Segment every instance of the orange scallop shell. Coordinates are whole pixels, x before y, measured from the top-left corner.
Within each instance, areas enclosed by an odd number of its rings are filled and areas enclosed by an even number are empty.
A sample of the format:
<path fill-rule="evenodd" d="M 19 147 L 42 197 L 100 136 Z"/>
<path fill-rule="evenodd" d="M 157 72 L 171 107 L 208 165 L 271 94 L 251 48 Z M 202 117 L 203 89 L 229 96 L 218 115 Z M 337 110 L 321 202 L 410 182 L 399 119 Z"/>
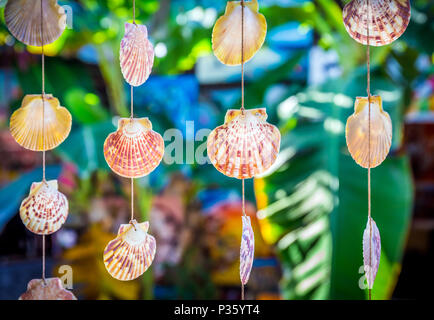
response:
<path fill-rule="evenodd" d="M 237 65 L 241 64 L 241 37 L 242 15 L 242 7 L 240 1 L 227 1 L 225 14 L 218 19 L 213 29 L 212 36 L 212 48 L 218 60 L 227 65 Z M 257 0 L 244 3 L 244 63 L 251 59 L 264 43 L 267 29 L 267 25 L 265 17 L 257 11 L 259 8 Z"/>
<path fill-rule="evenodd" d="M 44 100 L 40 94 L 38 95 L 26 95 L 22 102 L 22 106 L 13 113 L 10 120 L 10 131 L 15 140 L 22 146 L 33 151 L 51 150 L 59 145 L 66 139 L 70 132 L 72 123 L 72 117 L 68 110 L 60 105 L 58 99 L 49 94 L 44 94 Z M 45 124 L 42 123 L 45 118 Z"/>
<path fill-rule="evenodd" d="M 381 46 L 389 44 L 401 36 L 406 29 L 409 23 L 411 13 L 410 0 L 369 0 L 369 4 L 367 0 L 353 0 L 346 5 L 343 10 L 343 18 L 345 27 L 350 36 L 358 42 L 367 45 L 368 39 L 367 35 L 368 13 L 369 15 L 369 45 L 376 46 Z"/>
<path fill-rule="evenodd" d="M 223 125 L 216 128 L 208 135 L 207 148 L 208 156 L 216 169 L 227 176 L 242 179 L 250 178 L 264 172 L 273 164 L 277 157 L 279 151 L 281 138 L 279 130 L 274 126 L 266 122 L 267 116 L 266 111 L 263 107 L 259 109 L 242 110 L 228 110 L 226 114 L 225 121 Z"/>
<path fill-rule="evenodd" d="M 60 37 L 66 26 L 66 16 L 64 8 L 58 5 L 56 0 L 12 0 L 8 0 L 4 12 L 6 25 L 15 38 L 27 45 L 36 46 L 40 46 L 50 44 Z M 44 13 L 43 26 L 43 38 L 41 28 L 41 1 Z"/>
<path fill-rule="evenodd" d="M 104 263 L 107 270 L 111 276 L 119 280 L 126 281 L 135 279 L 144 273 L 152 263 L 156 252 L 156 242 L 154 237 L 148 234 L 149 222 L 146 222 L 138 224 L 135 219 L 128 224 L 124 224 L 120 226 L 117 237 L 113 240 L 109 242 L 104 251 Z"/>
<path fill-rule="evenodd" d="M 387 155 L 390 149 L 392 141 L 392 123 L 390 117 L 387 112 L 383 111 L 382 104 L 380 96 L 371 96 L 371 101 L 370 106 L 371 110 L 370 139 L 370 149 L 369 146 L 369 123 L 368 119 L 369 115 L 369 105 L 367 97 L 357 97 L 355 104 L 355 113 L 348 118 L 346 126 L 346 140 L 349 152 L 356 163 L 365 168 L 374 168 L 383 162 Z"/>
<path fill-rule="evenodd" d="M 59 230 L 66 220 L 68 215 L 68 202 L 66 197 L 61 193 L 58 190 L 57 180 L 49 180 L 51 181 L 35 182 L 33 183 L 28 197 L 21 202 L 20 211 L 20 216 L 24 225 L 32 232 L 41 235 L 46 235 L 51 234 Z"/>
<path fill-rule="evenodd" d="M 152 123 L 146 118 L 133 119 L 127 118 L 121 118 L 118 123 L 118 127 L 117 131 L 109 135 L 105 141 L 104 146 L 104 155 L 107 163 L 114 172 L 124 177 L 136 178 L 145 176 L 154 170 L 162 160 L 164 152 L 164 141 L 161 135 L 152 130 Z"/>
<path fill-rule="evenodd" d="M 126 81 L 133 86 L 139 86 L 147 80 L 152 70 L 154 59 L 154 50 L 152 45 L 148 39 L 147 29 L 145 25 L 140 25 L 125 23 L 125 35 L 122 40 L 120 46 L 120 64 L 122 73 Z"/>
<path fill-rule="evenodd" d="M 44 283 L 43 279 L 34 279 L 29 282 L 27 287 L 27 291 L 20 296 L 18 300 L 77 300 L 73 293 L 63 288 L 61 280 L 58 278 L 46 278 Z"/>

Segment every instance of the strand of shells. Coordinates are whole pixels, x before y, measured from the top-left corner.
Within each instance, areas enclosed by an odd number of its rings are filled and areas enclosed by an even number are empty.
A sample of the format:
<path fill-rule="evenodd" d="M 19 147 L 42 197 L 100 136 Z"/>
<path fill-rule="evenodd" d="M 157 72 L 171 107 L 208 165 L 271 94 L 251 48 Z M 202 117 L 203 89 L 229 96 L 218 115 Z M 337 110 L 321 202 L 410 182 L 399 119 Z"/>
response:
<path fill-rule="evenodd" d="M 353 39 L 367 46 L 368 40 L 367 34 L 368 14 L 370 18 L 369 25 L 369 45 L 376 46 L 381 46 L 389 44 L 401 36 L 406 29 L 409 23 L 411 12 L 409 0 L 369 0 L 369 7 L 366 0 L 353 0 L 346 5 L 343 10 L 343 18 L 345 27 L 347 31 Z"/>
<path fill-rule="evenodd" d="M 8 0 L 4 12 L 6 25 L 14 37 L 26 45 L 39 46 L 50 44 L 60 37 L 66 26 L 66 16 L 64 8 L 58 5 L 56 0 L 13 0 Z M 43 35 L 41 29 L 41 1 L 42 1 L 43 11 Z"/>
<path fill-rule="evenodd" d="M 381 164 L 386 157 L 390 149 L 392 140 L 392 123 L 390 117 L 387 112 L 383 111 L 382 104 L 380 96 L 371 96 L 371 114 L 370 118 L 371 122 L 370 143 L 370 158 L 369 155 L 369 105 L 367 97 L 357 97 L 355 104 L 355 113 L 348 118 L 346 126 L 346 140 L 349 152 L 356 163 L 365 168 L 373 168 Z"/>
<path fill-rule="evenodd" d="M 224 64 L 229 65 L 237 65 L 241 64 L 241 37 L 242 15 L 242 8 L 241 1 L 228 1 L 226 7 L 225 14 L 216 21 L 212 34 L 212 48 L 216 57 Z M 265 39 L 267 28 L 266 18 L 258 12 L 259 6 L 257 0 L 244 3 L 244 62 L 249 61 L 263 45 Z"/>
<path fill-rule="evenodd" d="M 372 289 L 378 270 L 380 261 L 381 251 L 381 240 L 379 231 L 377 226 L 375 222 L 372 218 L 368 218 L 367 224 L 363 234 L 363 251 L 364 269 L 369 289 Z M 372 227 L 372 238 L 370 228 L 369 219 L 370 219 Z"/>
<path fill-rule="evenodd" d="M 161 135 L 152 130 L 152 123 L 146 118 L 121 118 L 118 123 L 118 127 L 117 131 L 109 135 L 105 141 L 104 146 L 104 156 L 107 163 L 113 171 L 123 177 L 136 178 L 145 176 L 154 170 L 162 160 L 164 152 L 164 141 Z"/>
<path fill-rule="evenodd" d="M 154 50 L 152 45 L 148 39 L 148 33 L 145 25 L 140 25 L 125 23 L 125 34 L 120 45 L 120 65 L 123 76 L 128 83 L 133 86 L 139 86 L 147 80 L 151 72 L 154 60 Z"/>
<path fill-rule="evenodd" d="M 24 148 L 34 151 L 45 151 L 50 150 L 58 146 L 66 139 L 70 132 L 72 123 L 72 117 L 68 110 L 60 105 L 58 99 L 49 94 L 45 94 L 43 99 L 39 93 L 35 95 L 26 95 L 22 102 L 22 106 L 13 113 L 10 120 L 10 131 L 15 140 Z M 45 118 L 45 125 L 42 123 Z M 43 140 L 45 140 L 45 149 L 44 144 Z"/>
<path fill-rule="evenodd" d="M 111 276 L 119 280 L 126 281 L 135 279 L 144 273 L 152 263 L 155 256 L 156 248 L 156 242 L 154 237 L 148 234 L 149 222 L 145 222 L 138 224 L 135 219 L 128 224 L 124 224 L 120 226 L 117 237 L 113 240 L 109 242 L 104 251 L 104 263 L 107 270 Z"/>
<path fill-rule="evenodd" d="M 49 180 L 51 181 L 34 182 L 31 187 L 29 196 L 22 201 L 20 208 L 20 216 L 27 229 L 36 234 L 43 235 L 49 235 L 59 230 L 66 220 L 68 215 L 68 202 L 66 197 L 58 191 L 58 187 L 57 180 Z"/>
<path fill-rule="evenodd" d="M 251 221 L 249 216 L 242 216 L 242 234 L 240 250 L 240 279 L 242 284 L 244 285 L 248 282 L 252 267 L 254 258 L 254 235 L 253 230 L 251 225 Z"/>
<path fill-rule="evenodd" d="M 214 129 L 210 134 L 207 141 L 207 148 L 208 156 L 216 169 L 227 176 L 242 179 L 251 178 L 266 171 L 275 161 L 280 148 L 280 132 L 276 127 L 266 122 L 267 116 L 265 108 L 243 110 L 227 110 L 224 124 Z"/>
<path fill-rule="evenodd" d="M 29 282 L 27 287 L 27 291 L 20 296 L 18 300 L 77 300 L 73 293 L 63 288 L 62 284 L 61 279 L 57 278 L 46 278 L 44 283 L 43 279 L 34 279 Z"/>

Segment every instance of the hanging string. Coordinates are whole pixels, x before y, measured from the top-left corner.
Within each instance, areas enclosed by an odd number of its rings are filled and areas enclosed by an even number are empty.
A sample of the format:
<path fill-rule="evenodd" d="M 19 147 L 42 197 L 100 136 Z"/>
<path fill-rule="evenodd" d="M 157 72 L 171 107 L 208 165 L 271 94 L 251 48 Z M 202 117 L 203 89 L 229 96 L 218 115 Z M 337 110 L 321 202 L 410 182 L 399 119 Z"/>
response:
<path fill-rule="evenodd" d="M 134 178 L 131 178 L 131 219 L 129 220 L 133 221 L 134 219 Z M 134 116 L 134 112 L 133 105 L 134 107 L 133 91 L 133 87 L 131 84 L 131 90 L 130 94 L 131 98 L 131 102 L 130 109 L 131 109 L 130 114 L 130 118 L 132 122 Z M 133 24 L 136 25 L 135 17 L 136 13 L 135 6 L 135 0 L 133 0 Z M 133 224 L 134 228 L 136 227 Z"/>
<path fill-rule="evenodd" d="M 368 105 L 368 209 L 369 231 L 369 238 L 370 242 L 369 249 L 369 268 L 371 268 L 372 263 L 371 258 L 372 260 L 372 234 L 371 211 L 371 151 L 371 104 L 370 81 L 370 50 L 369 27 L 370 20 L 369 11 L 369 0 L 366 1 L 367 5 L 367 83 Z M 368 299 L 371 300 L 371 290 L 372 289 L 368 288 Z M 369 269 L 368 272 L 372 274 L 372 270 Z"/>
<path fill-rule="evenodd" d="M 136 15 L 135 10 L 136 12 L 135 7 L 135 0 L 133 0 L 133 24 L 137 25 L 136 24 L 135 17 Z"/>

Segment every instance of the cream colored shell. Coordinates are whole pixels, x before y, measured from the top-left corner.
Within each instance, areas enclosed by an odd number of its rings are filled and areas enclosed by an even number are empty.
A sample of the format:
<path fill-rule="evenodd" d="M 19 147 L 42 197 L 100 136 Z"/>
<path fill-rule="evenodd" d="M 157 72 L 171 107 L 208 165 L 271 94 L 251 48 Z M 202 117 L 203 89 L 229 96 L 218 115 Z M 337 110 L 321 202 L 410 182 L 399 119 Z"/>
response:
<path fill-rule="evenodd" d="M 381 46 L 389 44 L 401 36 L 407 28 L 410 18 L 411 12 L 409 0 L 353 0 L 346 5 L 343 10 L 343 17 L 345 28 L 353 39 L 365 45 L 368 43 L 367 31 L 368 13 L 369 15 L 369 45 L 374 46 Z"/>
<path fill-rule="evenodd" d="M 117 237 L 113 240 L 109 242 L 104 251 L 104 263 L 107 270 L 113 277 L 119 280 L 126 281 L 135 279 L 144 273 L 152 263 L 155 256 L 156 248 L 156 242 L 154 237 L 148 234 L 149 223 L 146 222 L 138 224 L 135 219 L 128 224 L 124 224 L 120 226 Z"/>
<path fill-rule="evenodd" d="M 145 176 L 154 170 L 158 166 L 162 159 L 164 154 L 164 141 L 161 135 L 152 130 L 152 123 L 146 118 L 121 118 L 118 123 L 118 127 L 117 131 L 109 135 L 105 141 L 104 146 L 104 156 L 109 167 L 116 173 L 124 177 L 136 178 Z"/>
<path fill-rule="evenodd" d="M 15 38 L 27 45 L 36 46 L 40 46 L 50 44 L 60 37 L 66 26 L 66 16 L 64 8 L 58 5 L 56 0 L 13 0 L 8 0 L 4 12 L 6 25 Z M 43 11 L 43 38 L 41 30 L 41 1 L 42 1 Z"/>
<path fill-rule="evenodd" d="M 208 137 L 207 146 L 208 156 L 216 169 L 227 176 L 242 179 L 250 178 L 264 172 L 273 164 L 277 157 L 280 146 L 280 132 L 276 127 L 266 122 L 267 116 L 266 111 L 263 107 L 259 109 L 242 110 L 231 110 L 227 111 L 224 124 L 214 129 Z"/>
<path fill-rule="evenodd" d="M 23 147 L 35 151 L 40 151 L 53 149 L 62 143 L 67 137 L 71 129 L 72 119 L 71 115 L 67 109 L 59 105 L 59 100 L 50 94 L 45 94 L 43 100 L 41 95 L 26 95 L 23 100 L 22 106 L 13 113 L 10 120 L 10 131 L 15 140 Z M 43 118 L 45 118 L 45 124 L 43 124 Z"/>
<path fill-rule="evenodd" d="M 21 202 L 20 211 L 20 216 L 24 225 L 32 232 L 41 235 L 46 235 L 51 234 L 59 230 L 66 220 L 68 215 L 68 202 L 66 197 L 61 193 L 58 190 L 57 180 L 51 180 L 49 181 L 33 183 L 28 197 Z"/>
<path fill-rule="evenodd" d="M 391 146 L 392 138 L 392 122 L 387 112 L 383 111 L 382 104 L 380 96 L 371 96 L 371 100 L 370 107 L 371 111 L 370 118 L 370 151 L 369 148 L 369 139 L 368 135 L 369 131 L 369 105 L 367 97 L 357 97 L 355 104 L 355 113 L 348 118 L 346 126 L 346 140 L 349 152 L 356 163 L 365 168 L 369 167 L 374 168 L 383 162 L 387 155 Z"/>
<path fill-rule="evenodd" d="M 227 1 L 225 14 L 216 21 L 212 34 L 212 48 L 218 60 L 227 65 L 237 65 L 241 64 L 241 47 L 242 7 L 240 1 Z M 262 14 L 258 13 L 258 0 L 253 0 L 249 2 L 244 2 L 244 63 L 251 59 L 264 43 L 267 29 L 266 19 Z"/>

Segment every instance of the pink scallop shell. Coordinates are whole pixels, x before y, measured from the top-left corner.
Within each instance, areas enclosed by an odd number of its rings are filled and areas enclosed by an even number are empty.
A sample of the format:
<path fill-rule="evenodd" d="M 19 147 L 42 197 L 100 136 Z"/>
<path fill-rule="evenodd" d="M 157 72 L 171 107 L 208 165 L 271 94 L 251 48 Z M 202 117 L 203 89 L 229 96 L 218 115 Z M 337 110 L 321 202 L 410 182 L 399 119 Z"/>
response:
<path fill-rule="evenodd" d="M 60 278 L 46 278 L 45 282 L 41 279 L 34 279 L 29 282 L 27 287 L 27 291 L 20 296 L 18 300 L 77 300 L 73 293 L 63 288 Z"/>
<path fill-rule="evenodd" d="M 133 86 L 139 86 L 147 80 L 152 70 L 154 59 L 154 49 L 147 37 L 148 35 L 146 25 L 140 25 L 125 23 L 125 34 L 120 45 L 120 65 L 123 76 L 128 83 Z"/>

